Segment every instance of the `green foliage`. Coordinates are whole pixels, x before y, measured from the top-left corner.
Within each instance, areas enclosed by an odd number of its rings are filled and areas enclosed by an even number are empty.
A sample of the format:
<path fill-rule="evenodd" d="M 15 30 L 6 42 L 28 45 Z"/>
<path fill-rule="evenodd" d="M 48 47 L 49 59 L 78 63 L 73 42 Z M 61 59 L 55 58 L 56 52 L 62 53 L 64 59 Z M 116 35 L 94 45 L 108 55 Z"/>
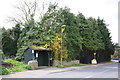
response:
<path fill-rule="evenodd" d="M 30 10 L 28 11 L 32 11 L 34 12 L 30 12 L 29 15 L 25 15 L 26 17 L 25 21 L 20 21 L 23 23 L 21 24 L 16 24 L 16 25 L 13 29 L 9 29 L 7 30 L 3 29 L 2 45 L 4 54 L 7 56 L 16 55 L 16 60 L 20 60 L 23 59 L 23 53 L 26 48 L 30 46 L 44 46 L 44 45 L 49 43 L 51 48 L 53 48 L 54 56 L 55 59 L 59 59 L 58 57 L 61 55 L 60 52 L 62 52 L 62 56 L 61 60 L 62 62 L 63 55 L 66 56 L 65 54 L 67 54 L 67 59 L 68 61 L 76 59 L 80 59 L 80 57 L 85 56 L 93 56 L 93 52 L 97 52 L 98 56 L 106 58 L 104 57 L 107 57 L 109 61 L 110 59 L 110 55 L 114 53 L 114 48 L 113 44 L 111 40 L 110 33 L 108 29 L 106 24 L 105 24 L 104 20 L 99 18 L 97 19 L 91 17 L 87 18 L 81 13 L 79 13 L 76 15 L 70 12 L 70 9 L 66 7 L 64 8 L 60 8 L 57 3 L 53 4 L 50 4 L 47 11 L 45 12 L 43 16 L 39 16 L 42 18 L 36 22 L 34 17 L 35 15 L 34 11 L 36 6 L 33 4 L 34 7 Z M 63 39 L 58 41 L 56 38 L 57 34 L 61 35 L 57 38 L 65 36 L 67 37 Z M 61 30 L 64 26 L 65 31 L 62 33 Z M 49 42 L 53 41 L 53 43 L 52 44 Z M 26 5 L 27 3 L 24 6 L 31 7 Z M 63 45 L 61 49 L 61 44 Z M 17 51 L 17 55 L 16 53 Z"/>
<path fill-rule="evenodd" d="M 72 58 L 72 60 L 76 59 L 77 55 L 78 57 L 81 50 L 82 52 L 82 49 L 83 39 L 81 35 L 82 35 L 80 32 L 80 30 L 79 25 L 84 23 L 81 23 L 83 22 L 79 21 L 79 19 L 81 20 L 80 18 L 81 18 L 81 17 L 77 16 L 77 17 L 72 13 L 71 14 L 68 8 L 64 8 L 66 9 L 63 9 L 63 13 L 62 13 L 65 17 L 66 31 L 65 30 L 67 38 L 67 39 L 66 43 L 68 48 L 68 55 L 69 59 L 67 60 L 71 60 Z M 64 10 L 68 9 L 67 10 L 67 11 Z M 83 16 L 81 13 L 82 16 L 83 19 Z M 77 18 L 80 17 L 79 18 L 80 19 Z M 80 23 L 77 23 L 78 22 Z"/>
<path fill-rule="evenodd" d="M 6 56 L 10 56 L 14 54 L 13 40 L 14 39 L 10 38 L 10 31 L 8 30 L 5 32 L 3 32 L 2 37 L 2 49 L 4 53 Z"/>
<path fill-rule="evenodd" d="M 71 67 L 75 67 L 84 66 L 84 64 L 74 64 L 70 65 L 61 65 L 63 66 L 59 65 L 61 66 L 55 66 L 58 68 L 62 68 Z"/>
<path fill-rule="evenodd" d="M 43 47 L 50 48 L 52 50 L 53 54 L 53 59 L 57 61 L 61 60 L 59 61 L 63 62 L 62 61 L 67 59 L 68 56 L 67 51 L 68 53 L 67 48 L 63 43 L 63 39 L 64 41 L 65 35 L 64 37 L 60 37 L 62 36 L 58 34 L 57 35 L 55 38 L 55 40 L 51 40 L 49 43 L 45 44 L 45 46 Z M 64 34 L 63 33 L 63 35 L 64 35 Z"/>
<path fill-rule="evenodd" d="M 4 58 L 4 54 L 2 50 L 0 50 L 0 61 Z"/>
<path fill-rule="evenodd" d="M 0 27 L 0 49 L 2 49 L 2 29 Z"/>
<path fill-rule="evenodd" d="M 22 47 L 18 49 L 15 59 L 18 60 L 22 60 L 24 58 L 23 55 L 24 52 L 27 47 L 26 46 L 22 46 Z"/>
<path fill-rule="evenodd" d="M 8 72 L 12 73 L 16 72 L 20 72 L 23 71 L 16 67 L 13 68 L 9 68 L 8 71 Z"/>
<path fill-rule="evenodd" d="M 86 55 L 87 56 L 93 56 L 93 52 L 97 52 L 98 56 L 103 56 L 109 59 L 107 60 L 110 60 L 110 55 L 113 54 L 114 49 L 111 39 L 110 34 L 106 26 L 106 25 L 103 20 L 99 19 L 100 18 L 96 19 L 95 19 L 91 17 L 87 19 L 85 17 L 82 13 L 79 13 L 76 17 L 75 14 L 71 13 L 70 14 L 70 9 L 66 8 L 64 8 L 62 14 L 63 16 L 64 14 L 64 18 L 65 22 L 64 23 L 66 26 L 67 41 L 68 53 L 69 56 L 68 57 L 69 59 L 67 60 L 76 59 L 80 59 L 78 58 Z"/>
<path fill-rule="evenodd" d="M 8 62 L 13 64 L 19 67 L 28 67 L 30 66 L 26 65 L 22 62 L 17 61 L 10 59 L 4 59 L 3 62 Z"/>
<path fill-rule="evenodd" d="M 71 55 L 71 58 L 72 58 L 72 56 L 75 58 L 79 54 L 80 51 L 78 51 L 82 49 L 82 37 L 80 36 L 80 33 L 79 33 L 79 28 L 75 26 L 70 26 L 66 28 L 66 33 L 67 33 L 67 43 L 66 42 L 67 46 L 69 48 L 69 57 Z M 75 49 L 77 49 L 76 51 Z M 73 53 L 74 53 L 74 54 Z M 72 54 L 73 54 L 73 55 Z"/>
<path fill-rule="evenodd" d="M 29 65 L 23 65 L 22 67 L 23 69 L 32 70 L 32 67 Z"/>
<path fill-rule="evenodd" d="M 17 66 L 19 66 L 24 65 L 22 64 L 24 63 L 20 62 L 10 59 L 4 59 L 3 62 L 6 62 L 14 64 Z"/>
<path fill-rule="evenodd" d="M 85 66 L 82 64 L 74 64 L 71 66 L 77 66 L 75 67 L 80 66 Z"/>
<path fill-rule="evenodd" d="M 3 67 L 1 68 L 3 68 L 2 73 L 2 74 L 6 74 L 5 75 L 10 73 L 19 72 L 25 70 L 32 70 L 32 67 L 30 65 L 26 65 L 22 62 L 19 62 L 14 60 L 8 59 L 4 59 L 3 62 L 6 62 L 11 63 L 15 65 L 15 67 L 7 69 Z"/>
<path fill-rule="evenodd" d="M 17 41 L 19 37 L 20 33 L 20 25 L 18 24 L 16 24 L 15 27 L 14 27 L 11 29 L 7 29 L 7 31 L 4 27 L 2 30 L 2 49 L 5 55 L 5 56 L 10 57 L 11 56 L 15 56 L 17 52 Z"/>
<path fill-rule="evenodd" d="M 55 67 L 59 68 L 65 68 L 65 66 L 60 66 L 62 65 L 58 66 Z"/>
<path fill-rule="evenodd" d="M 85 37 L 84 35 L 83 38 L 84 36 L 84 41 L 85 47 L 91 50 L 95 51 L 99 50 L 104 49 L 104 44 L 102 40 L 102 33 L 101 33 L 97 24 L 97 23 L 96 19 L 92 18 L 90 18 L 87 20 L 88 26 L 87 28 L 89 28 L 90 31 L 89 32 L 85 32 L 86 30 L 84 32 Z M 87 30 L 87 31 L 88 31 L 89 30 Z M 87 33 L 88 34 L 86 34 L 86 33 Z"/>
<path fill-rule="evenodd" d="M 6 75 L 10 73 L 6 68 L 3 67 L 1 68 L 0 69 L 1 72 L 0 75 Z"/>
<path fill-rule="evenodd" d="M 110 32 L 109 31 L 106 24 L 105 25 L 105 21 L 102 19 L 98 18 L 97 21 L 99 29 L 102 35 L 101 36 L 102 41 L 104 44 L 104 49 L 101 50 L 102 54 L 99 53 L 101 52 L 98 52 L 100 57 L 106 57 L 107 60 L 105 61 L 110 61 L 111 57 L 110 55 L 114 54 L 114 46 L 111 40 Z"/>
<path fill-rule="evenodd" d="M 62 16 L 61 13 L 61 9 L 57 6 L 56 2 L 53 6 L 53 4 L 50 4 L 48 10 L 44 15 L 41 21 L 36 22 L 35 24 L 31 26 L 32 25 L 28 24 L 29 28 L 29 30 L 26 26 L 25 24 L 25 26 L 22 30 L 22 34 L 21 32 L 19 39 L 18 40 L 18 49 L 19 47 L 18 52 L 16 58 L 22 59 L 21 58 L 23 57 L 19 57 L 22 55 L 23 51 L 23 46 L 27 46 L 26 47 L 35 45 L 36 46 L 43 46 L 51 41 L 55 40 L 56 35 L 57 37 L 56 33 L 61 34 L 61 28 L 63 25 L 62 23 L 64 22 L 61 16 Z"/>

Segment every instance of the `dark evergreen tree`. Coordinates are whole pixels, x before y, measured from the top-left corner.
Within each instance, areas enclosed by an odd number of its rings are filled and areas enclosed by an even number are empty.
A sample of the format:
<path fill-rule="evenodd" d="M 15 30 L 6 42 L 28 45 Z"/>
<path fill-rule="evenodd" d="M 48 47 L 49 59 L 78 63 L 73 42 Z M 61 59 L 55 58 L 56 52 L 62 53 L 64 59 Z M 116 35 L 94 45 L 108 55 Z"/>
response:
<path fill-rule="evenodd" d="M 112 53 L 113 55 L 114 53 L 114 46 L 111 40 L 110 33 L 108 29 L 106 24 L 105 23 L 103 19 L 101 20 L 99 17 L 97 20 L 99 29 L 102 35 L 102 37 L 101 37 L 103 42 L 105 46 L 105 49 L 103 50 L 101 51 L 103 52 L 99 51 L 101 52 L 100 57 L 104 56 L 103 57 L 107 59 L 104 61 L 110 61 Z M 103 53 L 103 54 L 102 55 L 102 53 Z"/>
<path fill-rule="evenodd" d="M 7 29 L 7 30 L 3 28 L 2 31 L 3 31 L 2 36 L 2 49 L 4 53 L 7 57 L 15 57 L 15 56 L 17 52 L 17 41 L 19 37 L 20 33 L 20 27 L 18 23 L 16 26 L 11 29 Z"/>

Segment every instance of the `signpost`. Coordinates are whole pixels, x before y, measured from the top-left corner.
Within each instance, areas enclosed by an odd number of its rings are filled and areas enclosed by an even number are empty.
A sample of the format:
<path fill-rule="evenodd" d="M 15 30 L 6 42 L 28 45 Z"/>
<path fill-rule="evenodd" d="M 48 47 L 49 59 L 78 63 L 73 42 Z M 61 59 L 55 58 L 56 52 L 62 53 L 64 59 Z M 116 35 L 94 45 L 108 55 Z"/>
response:
<path fill-rule="evenodd" d="M 91 60 L 92 64 L 97 64 L 96 55 L 96 53 L 92 53 L 94 54 L 94 59 L 92 59 L 92 62 Z"/>

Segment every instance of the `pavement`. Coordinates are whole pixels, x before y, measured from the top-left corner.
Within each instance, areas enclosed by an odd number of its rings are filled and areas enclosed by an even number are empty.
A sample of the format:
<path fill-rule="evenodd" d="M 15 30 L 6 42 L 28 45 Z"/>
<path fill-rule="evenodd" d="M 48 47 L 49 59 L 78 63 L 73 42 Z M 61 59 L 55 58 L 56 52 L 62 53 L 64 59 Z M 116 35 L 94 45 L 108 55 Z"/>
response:
<path fill-rule="evenodd" d="M 33 70 L 24 71 L 20 72 L 12 73 L 14 74 L 4 75 L 0 76 L 0 78 L 35 78 L 41 76 L 43 76 L 49 74 L 58 73 L 68 71 L 78 70 L 83 69 L 94 67 L 100 66 L 106 64 L 111 64 L 115 62 L 118 62 L 116 61 L 113 62 L 100 64 L 94 65 L 88 65 L 76 67 L 72 67 L 62 68 L 51 67 L 43 69 Z"/>

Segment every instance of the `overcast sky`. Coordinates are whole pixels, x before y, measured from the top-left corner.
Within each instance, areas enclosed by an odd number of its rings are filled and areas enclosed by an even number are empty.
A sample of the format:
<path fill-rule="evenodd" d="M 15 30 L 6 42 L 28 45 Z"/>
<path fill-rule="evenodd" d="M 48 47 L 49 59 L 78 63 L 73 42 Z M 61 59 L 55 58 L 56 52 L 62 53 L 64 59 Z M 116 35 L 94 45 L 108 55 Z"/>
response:
<path fill-rule="evenodd" d="M 113 43 L 114 42 L 118 42 L 118 1 L 120 1 L 120 0 L 57 0 L 59 4 L 59 6 L 63 7 L 66 6 L 70 8 L 72 10 L 70 11 L 76 14 L 79 12 L 83 13 L 83 16 L 84 14 L 86 18 L 91 17 L 98 18 L 98 16 L 102 19 L 104 19 L 107 25 L 108 24 L 109 24 L 108 29 L 110 30 Z M 6 19 L 9 18 L 7 17 L 13 15 L 14 11 L 15 13 L 13 5 L 15 5 L 19 3 L 19 1 L 23 1 L 21 0 L 0 0 L 0 11 L 1 9 L 0 16 L 0 27 L 1 27 L 5 26 L 3 27 L 8 28 L 12 27 L 13 24 L 12 23 L 8 23 Z M 52 1 L 50 0 L 45 0 L 48 1 Z"/>

